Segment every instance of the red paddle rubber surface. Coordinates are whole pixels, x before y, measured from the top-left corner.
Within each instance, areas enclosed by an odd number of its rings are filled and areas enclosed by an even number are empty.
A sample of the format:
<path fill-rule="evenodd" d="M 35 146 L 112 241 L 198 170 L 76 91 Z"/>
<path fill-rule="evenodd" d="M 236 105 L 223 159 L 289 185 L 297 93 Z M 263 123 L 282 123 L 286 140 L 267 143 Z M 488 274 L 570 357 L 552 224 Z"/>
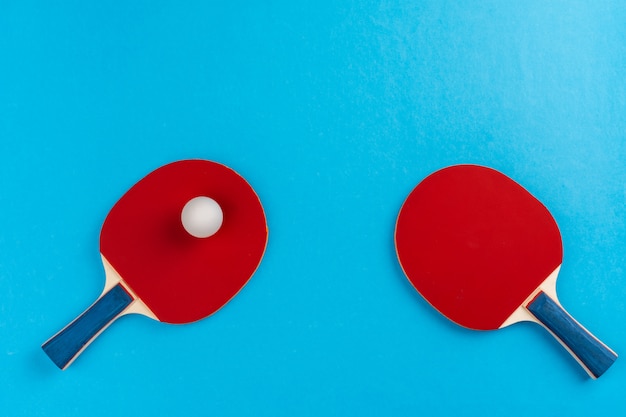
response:
<path fill-rule="evenodd" d="M 465 327 L 482 330 L 497 329 L 562 262 L 562 245 L 559 231 L 555 221 L 546 208 L 526 190 L 509 178 L 493 169 L 474 165 L 459 165 L 442 169 L 425 178 L 410 194 L 401 208 L 396 226 L 395 240 L 398 257 L 405 274 L 416 289 L 431 305 L 451 320 Z"/>
<path fill-rule="evenodd" d="M 247 282 L 258 266 L 265 250 L 268 234 L 264 212 L 258 197 L 249 184 L 235 172 L 224 165 L 202 160 L 185 160 L 166 165 L 152 172 L 130 189 L 114 206 L 106 218 L 101 231 L 100 245 L 101 253 L 119 274 L 127 285 L 152 311 L 160 321 L 171 323 L 186 323 L 201 319 L 213 313 L 229 301 Z M 211 197 L 220 205 L 224 215 L 223 224 L 217 233 L 209 238 L 199 239 L 188 234 L 181 223 L 181 212 L 187 202 L 197 196 Z"/>

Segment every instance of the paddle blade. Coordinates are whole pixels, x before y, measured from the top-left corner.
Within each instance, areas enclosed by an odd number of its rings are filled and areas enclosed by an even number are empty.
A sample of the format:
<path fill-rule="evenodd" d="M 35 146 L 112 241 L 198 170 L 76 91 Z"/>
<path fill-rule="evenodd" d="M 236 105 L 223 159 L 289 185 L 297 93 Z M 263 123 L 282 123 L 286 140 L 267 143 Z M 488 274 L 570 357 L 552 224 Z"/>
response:
<path fill-rule="evenodd" d="M 396 224 L 395 241 L 398 258 L 404 272 L 417 291 L 436 309 L 451 320 L 465 327 L 482 330 L 497 329 L 562 262 L 562 245 L 559 231 L 555 221 L 546 208 L 526 190 L 506 176 L 492 169 L 474 165 L 459 165 L 442 169 L 425 178 L 410 194 L 401 208 Z"/>

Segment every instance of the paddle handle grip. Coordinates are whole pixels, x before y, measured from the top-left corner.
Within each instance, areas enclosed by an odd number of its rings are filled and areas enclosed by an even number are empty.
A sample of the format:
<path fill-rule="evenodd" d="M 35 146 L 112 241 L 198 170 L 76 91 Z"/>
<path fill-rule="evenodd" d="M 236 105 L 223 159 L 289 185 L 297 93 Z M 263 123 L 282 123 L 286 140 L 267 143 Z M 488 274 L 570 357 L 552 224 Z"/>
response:
<path fill-rule="evenodd" d="M 59 332 L 42 345 L 43 350 L 60 369 L 66 369 L 76 357 L 109 325 L 131 304 L 134 300 L 121 285 L 117 284 L 102 296 L 83 313 Z"/>
<path fill-rule="evenodd" d="M 540 292 L 526 307 L 566 348 L 592 378 L 598 378 L 612 365 L 617 358 L 617 354 L 597 339 L 575 320 L 556 302 L 544 292 Z"/>

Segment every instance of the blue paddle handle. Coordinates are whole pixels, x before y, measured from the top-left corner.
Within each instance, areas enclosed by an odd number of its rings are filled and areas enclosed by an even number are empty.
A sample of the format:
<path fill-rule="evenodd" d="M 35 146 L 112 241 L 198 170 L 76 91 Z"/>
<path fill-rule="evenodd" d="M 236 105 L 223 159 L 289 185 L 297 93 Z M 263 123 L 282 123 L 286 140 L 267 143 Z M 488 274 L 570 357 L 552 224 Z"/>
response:
<path fill-rule="evenodd" d="M 117 284 L 101 297 L 83 313 L 58 333 L 42 345 L 42 349 L 59 368 L 65 369 L 95 337 L 119 316 L 134 300 L 121 285 Z"/>
<path fill-rule="evenodd" d="M 617 359 L 617 355 L 610 349 L 592 335 L 578 323 L 550 297 L 541 291 L 539 294 L 526 308 L 560 340 L 580 362 L 590 375 L 595 378 L 600 377 L 613 363 Z"/>

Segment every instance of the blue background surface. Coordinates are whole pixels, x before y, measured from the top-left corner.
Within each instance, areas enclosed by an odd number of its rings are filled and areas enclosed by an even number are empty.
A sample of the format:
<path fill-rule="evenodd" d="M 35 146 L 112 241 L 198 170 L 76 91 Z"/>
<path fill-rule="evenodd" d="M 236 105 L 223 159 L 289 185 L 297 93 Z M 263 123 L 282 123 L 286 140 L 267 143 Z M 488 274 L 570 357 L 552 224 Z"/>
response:
<path fill-rule="evenodd" d="M 468 1 L 456 6 L 447 2 L 337 1 L 187 2 L 34 2 L 0 0 L 0 411 L 11 416 L 183 415 L 188 416 L 463 416 L 512 415 L 623 416 L 626 412 L 626 363 L 622 357 L 599 381 L 591 381 L 549 334 L 533 324 L 521 324 L 496 332 L 473 332 L 449 323 L 420 298 L 400 272 L 393 246 L 393 230 L 398 209 L 409 191 L 431 171 L 455 163 L 479 163 L 497 168 L 524 185 L 550 209 L 562 230 L 565 257 L 558 288 L 561 300 L 569 312 L 617 352 L 626 354 L 624 255 L 626 251 L 626 6 L 621 1 Z M 65 373 L 58 370 L 40 349 L 40 344 L 85 309 L 99 294 L 104 280 L 98 250 L 99 229 L 110 207 L 134 182 L 164 163 L 185 158 L 204 158 L 227 164 L 248 179 L 259 194 L 267 214 L 271 239 L 259 270 L 240 294 L 211 318 L 185 326 L 166 325 L 141 317 L 123 317 L 100 336 Z"/>

